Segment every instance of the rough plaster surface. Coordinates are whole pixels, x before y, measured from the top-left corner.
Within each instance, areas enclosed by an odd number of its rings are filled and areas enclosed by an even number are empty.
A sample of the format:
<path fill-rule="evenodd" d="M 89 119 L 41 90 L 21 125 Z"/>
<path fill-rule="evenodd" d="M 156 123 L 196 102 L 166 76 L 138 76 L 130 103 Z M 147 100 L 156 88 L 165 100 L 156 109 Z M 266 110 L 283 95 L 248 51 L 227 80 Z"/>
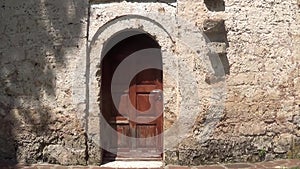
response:
<path fill-rule="evenodd" d="M 1 0 L 0 5 L 1 16 L 0 23 L 0 122 L 0 161 L 31 163 L 43 162 L 58 163 L 66 165 L 73 164 L 86 164 L 86 150 L 83 124 L 80 123 L 80 116 L 85 113 L 80 107 L 80 102 L 84 104 L 84 87 L 80 100 L 73 98 L 74 69 L 79 59 L 85 57 L 87 5 L 86 1 L 35 1 L 31 0 L 22 2 L 13 0 Z M 84 79 L 85 67 L 82 67 L 82 73 L 75 75 Z"/>
<path fill-rule="evenodd" d="M 207 161 L 213 162 L 224 161 L 254 161 L 281 157 L 285 157 L 296 149 L 291 142 L 299 142 L 299 128 L 296 122 L 300 113 L 299 109 L 299 54 L 298 49 L 294 47 L 299 45 L 299 8 L 296 1 L 225 1 L 225 10 L 216 12 L 200 7 L 204 4 L 195 5 L 185 1 L 178 1 L 178 15 L 181 15 L 194 21 L 199 26 L 204 25 L 206 19 L 224 19 L 227 32 L 227 37 L 228 47 L 226 51 L 230 66 L 230 72 L 226 75 L 227 97 L 225 104 L 225 108 L 224 115 L 214 130 L 214 133 L 209 140 L 204 144 L 198 144 L 202 137 L 197 137 L 198 131 L 204 127 L 202 123 L 203 119 L 201 117 L 199 122 L 195 127 L 194 136 L 189 138 L 179 146 L 179 150 L 172 154 L 171 163 L 188 164 L 198 164 Z M 203 10 L 204 12 L 200 14 L 194 11 Z"/>
<path fill-rule="evenodd" d="M 101 116 L 100 101 L 101 71 L 100 67 L 103 44 L 123 29 L 134 29 L 146 32 L 154 36 L 162 48 L 164 79 L 164 127 L 166 136 L 164 141 L 165 147 L 164 160 L 166 164 L 183 164 L 196 165 L 202 163 L 256 161 L 267 159 L 297 156 L 300 142 L 300 69 L 300 10 L 297 0 L 286 1 L 282 0 L 247 0 L 243 1 L 229 0 L 225 1 L 217 0 L 212 3 L 206 1 L 182 0 L 168 4 L 155 2 L 110 2 L 96 1 L 90 5 L 90 17 L 88 13 L 88 1 L 26 1 L 22 2 L 1 0 L 0 39 L 0 160 L 31 163 L 42 162 L 57 163 L 66 165 L 75 164 L 101 164 L 101 130 L 100 126 Z"/>

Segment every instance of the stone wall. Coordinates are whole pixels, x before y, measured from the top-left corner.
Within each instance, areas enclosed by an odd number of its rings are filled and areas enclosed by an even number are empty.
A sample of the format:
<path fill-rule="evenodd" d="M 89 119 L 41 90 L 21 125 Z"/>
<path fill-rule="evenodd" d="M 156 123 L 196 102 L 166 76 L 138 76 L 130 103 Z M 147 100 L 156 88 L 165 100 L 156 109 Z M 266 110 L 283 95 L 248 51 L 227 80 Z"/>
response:
<path fill-rule="evenodd" d="M 300 111 L 299 102 L 299 67 L 299 44 L 299 7 L 296 0 L 292 1 L 237 1 L 231 0 L 223 2 L 218 0 L 204 2 L 178 1 L 178 15 L 187 18 L 205 32 L 207 27 L 219 27 L 214 22 L 224 20 L 227 34 L 224 41 L 227 45 L 226 54 L 218 57 L 228 59 L 228 70 L 224 69 L 227 95 L 224 112 L 219 122 L 211 129 L 213 134 L 202 144 L 202 134 L 207 116 L 200 116 L 194 128 L 194 134 L 181 143 L 176 151 L 170 153 L 170 163 L 189 164 L 196 164 L 210 162 L 218 162 L 257 161 L 267 159 L 296 157 L 299 152 L 299 115 Z M 212 42 L 217 40 L 213 38 Z"/>
<path fill-rule="evenodd" d="M 253 161 L 276 158 L 291 158 L 299 155 L 300 135 L 300 48 L 300 20 L 299 5 L 297 0 L 286 1 L 282 0 L 265 1 L 259 0 L 250 1 L 222 0 L 184 0 L 160 2 L 152 1 L 141 1 L 137 2 L 119 1 L 110 2 L 99 0 L 91 1 L 89 5 L 86 0 L 74 1 L 69 0 L 63 1 L 28 0 L 23 2 L 12 0 L 2 0 L 0 6 L 1 15 L 0 26 L 0 161 L 33 163 L 44 162 L 64 164 L 101 164 L 101 131 L 100 127 L 101 113 L 100 101 L 101 71 L 100 66 L 104 43 L 124 29 L 132 29 L 144 31 L 154 36 L 162 48 L 164 80 L 164 127 L 165 131 L 164 146 L 164 160 L 166 164 L 185 164 L 194 165 L 202 163 Z"/>
<path fill-rule="evenodd" d="M 83 126 L 78 117 L 84 115 L 84 111 L 85 106 L 81 106 L 80 102 L 84 103 L 84 87 L 80 100 L 74 96 L 74 92 L 73 83 L 80 83 L 77 79 L 84 78 L 85 66 L 81 64 L 82 68 L 81 73 L 75 75 L 74 72 L 80 60 L 85 60 L 87 13 L 88 6 L 86 1 L 58 1 L 30 0 L 26 1 L 6 0 L 1 0 L 0 31 L 0 144 L 0 161 L 30 163 L 45 162 L 65 164 L 86 164 L 86 139 Z"/>

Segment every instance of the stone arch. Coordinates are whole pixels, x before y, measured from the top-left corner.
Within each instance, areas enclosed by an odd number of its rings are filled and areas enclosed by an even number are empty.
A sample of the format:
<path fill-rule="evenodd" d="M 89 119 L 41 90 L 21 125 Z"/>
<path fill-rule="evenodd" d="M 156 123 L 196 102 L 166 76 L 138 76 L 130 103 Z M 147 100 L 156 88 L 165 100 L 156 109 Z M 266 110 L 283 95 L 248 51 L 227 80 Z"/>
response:
<path fill-rule="evenodd" d="M 118 40 L 123 39 L 133 34 L 142 33 L 147 33 L 153 37 L 161 47 L 163 67 L 163 72 L 168 72 L 167 69 L 171 69 L 171 65 L 177 65 L 173 63 L 176 62 L 174 48 L 175 43 L 173 38 L 163 25 L 146 17 L 135 15 L 126 15 L 118 18 L 107 23 L 100 27 L 93 37 L 87 50 L 87 70 L 86 74 L 87 90 L 86 120 L 85 124 L 88 137 L 88 147 L 89 163 L 101 163 L 102 158 L 101 153 L 101 139 L 100 128 L 101 108 L 100 103 L 102 98 L 100 94 L 101 82 L 101 61 L 106 52 L 114 45 L 116 36 Z M 164 74 L 164 89 L 170 92 L 166 96 L 176 95 L 176 91 L 171 89 L 175 87 L 171 85 L 171 78 L 168 74 Z M 164 104 L 164 107 L 177 107 L 175 105 L 170 105 Z M 164 99 L 168 101 L 168 98 Z"/>

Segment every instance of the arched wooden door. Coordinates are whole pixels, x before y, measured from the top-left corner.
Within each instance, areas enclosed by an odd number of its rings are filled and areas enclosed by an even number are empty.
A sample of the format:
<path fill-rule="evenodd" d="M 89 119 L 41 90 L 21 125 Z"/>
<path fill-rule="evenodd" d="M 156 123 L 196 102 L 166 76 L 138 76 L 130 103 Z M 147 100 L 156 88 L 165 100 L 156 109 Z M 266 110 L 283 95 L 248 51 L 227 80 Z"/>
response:
<path fill-rule="evenodd" d="M 101 135 L 106 141 L 106 150 L 104 156 L 107 160 L 136 159 L 155 159 L 160 160 L 162 157 L 162 151 L 163 139 L 161 134 L 163 129 L 163 98 L 162 69 L 162 62 L 161 53 L 156 52 L 152 53 L 145 59 L 141 58 L 127 62 L 126 70 L 123 70 L 124 76 L 128 73 L 137 71 L 136 68 L 143 62 L 147 62 L 148 58 L 160 65 L 160 69 L 154 68 L 145 69 L 138 72 L 127 84 L 117 78 L 113 83 L 113 77 L 118 67 L 131 54 L 138 51 L 149 48 L 160 48 L 156 41 L 146 34 L 140 34 L 138 35 L 132 36 L 120 42 L 113 47 L 104 58 L 102 64 L 102 82 L 101 90 L 102 100 L 101 105 L 102 109 L 102 113 L 108 123 L 116 132 L 111 133 L 101 132 L 107 134 Z M 118 88 L 112 90 L 112 85 L 117 85 Z"/>

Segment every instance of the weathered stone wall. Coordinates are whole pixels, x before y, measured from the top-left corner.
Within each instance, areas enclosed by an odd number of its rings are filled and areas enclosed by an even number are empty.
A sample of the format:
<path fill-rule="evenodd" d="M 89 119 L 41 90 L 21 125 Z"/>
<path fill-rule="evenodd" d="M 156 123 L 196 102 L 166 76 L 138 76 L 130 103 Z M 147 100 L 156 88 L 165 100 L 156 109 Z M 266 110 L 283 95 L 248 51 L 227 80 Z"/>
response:
<path fill-rule="evenodd" d="M 2 0 L 0 6 L 0 128 L 0 160 L 31 163 L 46 162 L 64 164 L 101 164 L 101 131 L 100 127 L 101 115 L 100 99 L 101 73 L 100 66 L 104 43 L 124 29 L 134 29 L 144 31 L 154 36 L 162 48 L 164 80 L 164 127 L 165 131 L 164 146 L 165 151 L 164 159 L 167 164 L 193 164 L 235 161 L 255 161 L 283 157 L 294 157 L 299 153 L 300 135 L 300 47 L 300 10 L 296 0 L 287 1 L 281 0 L 268 1 L 256 0 L 252 1 L 220 0 L 184 0 L 160 2 L 152 1 L 131 2 L 125 1 L 110 2 L 99 0 L 92 1 L 89 8 L 87 0 L 74 1 L 68 0 L 62 1 L 28 0 L 21 2 L 14 0 Z"/>
<path fill-rule="evenodd" d="M 299 150 L 299 116 L 300 112 L 299 101 L 299 67 L 299 18 L 299 7 L 296 0 L 290 1 L 227 1 L 213 0 L 214 6 L 208 1 L 201 2 L 178 1 L 178 15 L 186 18 L 193 22 L 202 30 L 207 33 L 206 26 L 219 27 L 213 22 L 224 20 L 227 34 L 225 39 L 212 37 L 212 41 L 226 42 L 227 46 L 226 54 L 218 56 L 228 58 L 229 63 L 223 68 L 229 67 L 225 77 L 227 96 L 223 115 L 218 124 L 210 129 L 215 131 L 203 144 L 200 137 L 205 127 L 207 114 L 199 117 L 194 129 L 194 134 L 180 144 L 179 149 L 171 154 L 170 163 L 189 164 L 196 164 L 209 162 L 240 161 L 256 161 L 266 159 L 295 157 Z"/>
<path fill-rule="evenodd" d="M 86 147 L 83 124 L 79 120 L 84 113 L 80 102 L 84 103 L 84 94 L 85 88 L 80 89 L 81 100 L 74 96 L 74 92 L 73 83 L 80 83 L 80 78 L 84 79 L 85 65 L 76 63 L 81 59 L 85 60 L 85 56 L 87 13 L 88 6 L 86 1 L 61 1 L 27 0 L 29 1 L 6 0 L 0 0 L 0 7 L 0 93 L 0 161 L 33 163 L 40 162 L 45 162 L 65 164 L 86 164 Z M 75 75 L 74 71 L 78 65 L 82 66 L 82 72 Z"/>

